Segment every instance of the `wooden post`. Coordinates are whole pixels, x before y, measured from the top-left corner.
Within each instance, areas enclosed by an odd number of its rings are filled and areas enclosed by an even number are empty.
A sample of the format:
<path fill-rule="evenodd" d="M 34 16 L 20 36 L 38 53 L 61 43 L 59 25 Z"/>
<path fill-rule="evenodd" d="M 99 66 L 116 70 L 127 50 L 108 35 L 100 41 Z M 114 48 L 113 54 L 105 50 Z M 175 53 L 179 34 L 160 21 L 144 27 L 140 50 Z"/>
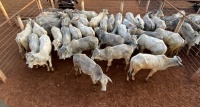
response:
<path fill-rule="evenodd" d="M 177 33 L 178 33 L 185 19 L 183 16 L 179 21 L 179 22 L 174 32 Z"/>
<path fill-rule="evenodd" d="M 198 77 L 200 76 L 200 68 L 192 75 L 191 80 L 195 81 L 197 78 Z"/>
<path fill-rule="evenodd" d="M 21 30 L 24 30 L 24 26 L 22 22 L 21 18 L 18 14 L 16 17 L 17 17 L 17 21 L 19 25 Z"/>
<path fill-rule="evenodd" d="M 43 8 L 41 2 L 41 0 L 36 0 L 38 7 L 41 12 L 43 12 Z"/>
<path fill-rule="evenodd" d="M 7 79 L 7 78 L 1 70 L 0 71 L 0 80 L 1 80 L 5 83 Z"/>
<path fill-rule="evenodd" d="M 138 4 L 140 5 L 141 1 L 142 0 L 138 0 Z"/>
<path fill-rule="evenodd" d="M 148 0 L 146 6 L 146 10 L 145 10 L 147 14 L 149 6 L 150 2 L 150 0 Z"/>
<path fill-rule="evenodd" d="M 199 8 L 196 14 L 199 14 L 200 10 L 200 8 Z"/>
<path fill-rule="evenodd" d="M 83 10 L 85 10 L 84 5 L 84 0 L 82 0 L 81 3 L 81 10 L 85 11 Z"/>
<path fill-rule="evenodd" d="M 160 5 L 159 8 L 159 10 L 163 11 L 164 6 L 165 4 L 165 0 L 163 0 Z"/>
<path fill-rule="evenodd" d="M 3 13 L 3 14 L 6 18 L 6 20 L 9 20 L 8 14 L 7 13 L 1 1 L 1 0 L 0 1 L 0 7 Z M 11 25 L 11 21 L 8 21 L 9 25 Z"/>
<path fill-rule="evenodd" d="M 52 8 L 55 8 L 53 0 L 50 0 L 50 1 Z"/>
<path fill-rule="evenodd" d="M 120 4 L 120 13 L 122 13 L 123 14 L 124 2 L 123 0 Z"/>

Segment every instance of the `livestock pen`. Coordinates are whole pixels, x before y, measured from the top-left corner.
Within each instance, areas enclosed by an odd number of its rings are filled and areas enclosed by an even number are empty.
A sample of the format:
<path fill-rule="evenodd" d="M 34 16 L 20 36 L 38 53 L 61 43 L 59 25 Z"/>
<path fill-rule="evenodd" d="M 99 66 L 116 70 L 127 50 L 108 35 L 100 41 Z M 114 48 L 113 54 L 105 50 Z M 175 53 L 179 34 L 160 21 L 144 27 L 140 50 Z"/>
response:
<path fill-rule="evenodd" d="M 53 72 L 47 72 L 45 68 L 42 67 L 30 69 L 26 64 L 24 59 L 22 59 L 19 53 L 17 45 L 15 41 L 16 34 L 20 32 L 21 30 L 16 20 L 16 16 L 20 16 L 21 19 L 34 18 L 42 11 L 38 1 L 40 1 L 43 9 L 51 7 L 51 4 L 45 0 L 0 0 L 2 3 L 7 13 L 8 18 L 7 22 L 4 15 L 0 13 L 0 70 L 6 75 L 7 79 L 6 83 L 0 83 L 0 106 L 1 104 L 1 100 L 6 103 L 10 107 L 49 107 L 84 106 L 191 106 L 195 107 L 199 106 L 200 96 L 200 83 L 197 77 L 195 82 L 190 79 L 196 71 L 200 68 L 200 55 L 195 56 L 195 52 L 199 49 L 195 46 L 191 48 L 189 56 L 186 55 L 187 49 L 187 45 L 182 48 L 178 54 L 183 59 L 184 68 L 176 67 L 169 68 L 163 71 L 159 71 L 146 83 L 144 81 L 150 70 L 143 70 L 138 73 L 135 81 L 126 82 L 127 70 L 123 70 L 125 65 L 122 60 L 114 60 L 113 65 L 108 72 L 105 72 L 107 62 L 103 61 L 96 61 L 102 68 L 106 75 L 107 75 L 112 79 L 113 84 L 109 83 L 106 92 L 101 92 L 99 85 L 95 93 L 93 89 L 91 80 L 89 76 L 83 75 L 76 77 L 73 70 L 72 72 L 71 70 L 73 66 L 72 58 L 70 58 L 63 60 L 58 59 L 56 52 L 52 51 L 52 61 L 55 71 Z M 150 11 L 154 11 L 154 9 L 163 8 L 164 15 L 168 16 L 178 12 L 167 3 L 166 2 L 162 8 L 162 0 L 124 0 L 123 16 L 127 12 L 131 12 L 135 15 L 139 14 L 144 15 L 147 9 Z M 116 15 L 120 10 L 120 6 L 121 0 L 84 0 L 85 10 L 93 10 L 99 13 L 104 8 L 108 9 L 108 12 Z M 180 10 L 185 10 L 187 15 L 196 13 L 192 8 L 192 4 L 184 0 L 165 0 L 167 1 Z M 79 4 L 75 7 L 80 10 L 82 1 L 78 0 Z M 54 7 L 58 7 L 56 3 Z M 119 68 L 115 68 L 117 64 Z M 149 1 L 149 7 L 147 5 Z"/>

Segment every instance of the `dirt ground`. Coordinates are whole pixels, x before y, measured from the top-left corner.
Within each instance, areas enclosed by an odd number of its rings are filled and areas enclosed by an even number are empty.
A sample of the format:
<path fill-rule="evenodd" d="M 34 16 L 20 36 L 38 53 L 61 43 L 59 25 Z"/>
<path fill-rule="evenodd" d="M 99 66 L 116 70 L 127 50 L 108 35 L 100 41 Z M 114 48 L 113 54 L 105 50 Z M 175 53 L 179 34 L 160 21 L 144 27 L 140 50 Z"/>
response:
<path fill-rule="evenodd" d="M 127 70 L 123 70 L 125 66 L 122 60 L 114 60 L 109 72 L 105 72 L 112 80 L 114 84 L 108 83 L 106 92 L 101 92 L 101 85 L 96 86 L 97 90 L 93 91 L 91 78 L 87 75 L 75 76 L 74 71 L 71 70 L 73 66 L 72 59 L 59 60 L 55 52 L 52 52 L 54 72 L 47 72 L 45 68 L 41 67 L 32 69 L 28 68 L 24 61 L 20 56 L 17 45 L 14 40 L 16 33 L 20 31 L 16 26 L 10 26 L 6 24 L 5 26 L 0 28 L 0 68 L 6 75 L 8 79 L 6 83 L 0 83 L 0 99 L 10 107 L 72 107 L 76 106 L 87 107 L 104 106 L 111 107 L 128 107 L 126 106 L 141 107 L 151 106 L 158 107 L 180 106 L 191 107 L 198 107 L 200 104 L 200 81 L 193 82 L 190 78 L 195 70 L 200 66 L 198 64 L 200 59 L 192 55 L 188 56 L 184 55 L 187 48 L 183 49 L 179 55 L 182 59 L 185 66 L 184 68 L 176 67 L 169 68 L 163 71 L 159 71 L 147 82 L 144 81 L 150 70 L 141 70 L 136 76 L 136 80 L 134 81 L 126 82 L 126 78 Z M 110 13 L 116 14 L 119 10 L 120 0 L 109 0 L 105 1 L 101 0 L 98 1 L 94 0 L 85 0 L 85 10 L 93 10 L 100 12 L 103 8 L 107 8 Z M 1 0 L 10 17 L 11 16 L 31 0 Z M 144 14 L 145 1 L 141 0 L 141 5 L 139 6 L 137 1 L 126 0 L 125 2 L 124 13 L 130 11 L 137 15 L 139 13 Z M 181 9 L 183 9 L 187 12 L 194 13 L 190 7 L 192 4 L 185 2 L 177 1 L 179 2 L 170 1 L 175 5 Z M 33 16 L 39 13 L 35 3 L 34 5 L 30 7 L 21 13 L 24 17 Z M 96 61 L 102 68 L 105 71 L 107 62 L 105 61 Z M 150 5 L 150 9 L 160 6 L 155 0 Z M 44 7 L 48 7 L 50 5 L 45 0 L 41 0 Z M 164 12 L 167 14 L 173 10 L 166 6 Z M 1 24 L 5 20 L 2 14 L 0 14 L 0 20 Z M 80 0 L 79 0 L 78 9 L 80 9 Z M 118 64 L 119 68 L 115 68 Z M 85 52 L 89 55 L 89 52 Z"/>

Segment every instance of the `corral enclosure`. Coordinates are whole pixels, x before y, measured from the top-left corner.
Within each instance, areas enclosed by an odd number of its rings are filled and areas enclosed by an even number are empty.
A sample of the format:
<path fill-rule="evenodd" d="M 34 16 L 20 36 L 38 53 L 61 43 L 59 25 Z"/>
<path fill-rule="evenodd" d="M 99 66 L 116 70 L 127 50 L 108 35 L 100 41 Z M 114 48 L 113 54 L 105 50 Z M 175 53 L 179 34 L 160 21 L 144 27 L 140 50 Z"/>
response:
<path fill-rule="evenodd" d="M 196 47 L 192 48 L 189 56 L 186 55 L 187 45 L 182 49 L 178 55 L 183 59 L 184 68 L 176 67 L 169 68 L 163 71 L 159 71 L 146 83 L 144 81 L 150 70 L 142 70 L 135 76 L 137 80 L 126 82 L 127 70 L 123 70 L 125 65 L 122 60 L 114 60 L 113 64 L 108 72 L 105 72 L 112 80 L 114 84 L 108 83 L 107 90 L 106 92 L 101 92 L 101 85 L 98 86 L 96 92 L 93 91 L 91 78 L 87 75 L 75 76 L 74 71 L 70 72 L 73 66 L 72 58 L 64 60 L 58 59 L 56 52 L 52 52 L 53 57 L 52 59 L 55 70 L 54 72 L 47 72 L 46 68 L 40 67 L 31 69 L 26 66 L 24 58 L 22 59 L 18 51 L 18 47 L 15 41 L 16 34 L 20 32 L 20 28 L 16 26 L 15 21 L 12 20 L 11 27 L 8 23 L 0 27 L 0 68 L 7 77 L 7 83 L 0 83 L 0 100 L 4 101 L 9 107 L 55 107 L 78 106 L 191 106 L 195 107 L 199 106 L 200 100 L 199 93 L 200 95 L 200 85 L 199 81 L 193 82 L 190 78 L 200 66 L 200 60 L 199 55 L 195 56 Z M 40 13 L 37 4 L 34 0 L 1 0 L 9 16 L 13 15 L 28 3 L 33 2 L 30 6 L 18 14 L 23 18 L 29 17 L 33 18 Z M 119 12 L 120 0 L 85 0 L 85 10 L 93 10 L 99 13 L 104 8 L 108 9 L 109 13 L 115 14 Z M 145 7 L 148 0 L 140 0 L 140 5 L 138 0 L 124 0 L 124 13 L 129 11 L 136 15 L 141 13 L 142 17 L 145 13 Z M 168 1 L 180 10 L 185 10 L 187 15 L 195 12 L 192 8 L 192 4 L 188 2 L 179 0 L 170 0 Z M 167 16 L 178 12 L 166 3 L 163 12 Z M 149 10 L 153 11 L 154 9 L 158 9 L 160 5 L 160 0 L 151 0 Z M 107 65 L 107 61 L 96 61 L 102 68 L 105 71 Z M 51 7 L 50 3 L 45 0 L 41 0 L 43 8 Z M 3 14 L 0 14 L 0 25 L 5 21 Z M 79 4 L 75 6 L 77 9 L 81 9 L 81 0 L 78 0 Z M 117 64 L 120 68 L 115 68 Z"/>

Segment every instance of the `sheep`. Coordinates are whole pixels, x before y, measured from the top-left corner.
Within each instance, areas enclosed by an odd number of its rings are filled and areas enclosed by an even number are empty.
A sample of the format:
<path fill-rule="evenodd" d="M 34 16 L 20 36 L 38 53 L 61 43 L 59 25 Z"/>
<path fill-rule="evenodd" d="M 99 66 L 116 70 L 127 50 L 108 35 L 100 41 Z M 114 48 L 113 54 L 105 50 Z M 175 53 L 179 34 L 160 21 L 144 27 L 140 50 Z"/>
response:
<path fill-rule="evenodd" d="M 115 19 L 113 14 L 111 14 L 108 18 L 107 26 L 107 30 L 108 32 L 112 32 L 114 28 L 114 25 Z"/>
<path fill-rule="evenodd" d="M 108 76 L 103 73 L 103 71 L 99 65 L 97 64 L 86 55 L 84 54 L 75 54 L 73 57 L 74 68 L 77 73 L 78 69 L 81 73 L 81 71 L 85 74 L 90 75 L 90 76 L 92 80 L 93 84 L 96 84 L 99 80 L 102 86 L 101 90 L 104 91 L 106 91 L 106 87 L 109 80 L 112 84 L 112 81 Z"/>
<path fill-rule="evenodd" d="M 124 39 L 124 43 L 133 47 L 134 49 L 137 48 L 137 39 L 136 35 L 130 35 L 130 33 L 128 33 L 128 32 L 125 25 L 122 24 L 118 26 L 118 31 L 117 31 L 119 35 L 120 36 Z"/>
<path fill-rule="evenodd" d="M 33 68 L 34 65 L 38 65 L 42 66 L 46 65 L 47 67 L 47 71 L 50 71 L 50 67 L 52 72 L 53 70 L 54 72 L 54 69 L 52 65 L 51 55 L 50 55 L 52 48 L 51 42 L 49 37 L 46 35 L 42 35 L 39 39 L 40 42 L 39 51 L 38 53 L 32 53 L 28 55 L 31 55 L 27 57 L 30 59 L 27 59 L 27 63 L 29 68 Z"/>
<path fill-rule="evenodd" d="M 79 19 L 79 20 L 83 25 L 88 26 L 89 24 L 89 22 L 87 18 L 84 14 L 73 14 L 73 18 L 70 20 L 78 19 Z"/>
<path fill-rule="evenodd" d="M 115 19 L 114 28 L 112 32 L 114 35 L 117 31 L 118 26 L 122 23 L 122 17 L 123 17 L 121 13 L 117 13 Z"/>
<path fill-rule="evenodd" d="M 92 18 L 93 18 L 99 15 L 94 11 L 88 11 L 82 10 L 77 12 L 85 15 L 86 15 L 89 22 Z"/>
<path fill-rule="evenodd" d="M 146 79 L 147 82 L 149 78 L 153 76 L 152 75 L 156 72 L 158 71 L 156 70 L 164 70 L 168 68 L 168 67 L 177 66 L 178 66 L 178 65 L 182 67 L 184 65 L 180 62 L 182 62 L 181 58 L 179 56 L 175 56 L 172 58 L 167 57 L 164 55 L 155 55 L 139 53 L 139 54 L 136 55 L 131 58 L 130 62 L 130 66 L 128 71 L 127 78 L 126 80 L 129 81 L 129 75 L 132 75 L 132 80 L 135 80 L 135 77 L 134 77 L 137 72 L 142 69 L 151 69 L 151 71 L 148 75 Z M 134 71 L 134 72 L 131 71 L 135 70 Z"/>
<path fill-rule="evenodd" d="M 62 42 L 63 44 L 59 50 L 58 48 L 58 53 L 59 59 L 65 59 L 66 58 L 66 54 L 68 54 L 62 51 L 70 44 L 71 40 L 71 34 L 68 27 L 62 26 L 64 27 L 61 27 L 62 38 Z"/>
<path fill-rule="evenodd" d="M 29 21 L 26 25 L 25 29 L 19 33 L 17 35 L 15 39 L 16 42 L 19 48 L 19 52 L 24 60 L 24 53 L 23 55 L 24 51 L 28 52 L 26 51 L 30 50 L 29 47 L 29 42 L 28 38 L 29 36 L 32 32 L 31 18 L 30 20 L 29 18 Z"/>
<path fill-rule="evenodd" d="M 81 31 L 77 28 L 73 26 L 72 26 L 70 23 L 69 28 L 71 35 L 71 40 L 75 39 L 79 39 L 83 37 L 82 36 Z"/>
<path fill-rule="evenodd" d="M 27 65 L 30 58 L 28 57 L 32 55 L 30 54 L 38 53 L 39 51 L 39 45 L 40 47 L 39 39 L 38 35 L 34 33 L 33 32 L 30 36 L 29 34 L 28 40 L 29 38 L 29 47 L 31 51 L 25 54 L 26 58 L 26 63 Z M 35 67 L 38 68 L 38 66 Z"/>
<path fill-rule="evenodd" d="M 42 27 L 39 25 L 34 21 L 32 21 L 34 25 L 33 26 L 33 33 L 37 34 L 39 37 L 43 35 L 43 34 L 47 35 L 47 31 Z"/>
<path fill-rule="evenodd" d="M 156 11 L 155 16 L 159 18 L 163 18 L 164 16 L 164 15 L 163 11 L 159 9 L 159 10 Z"/>
<path fill-rule="evenodd" d="M 38 28 L 42 30 L 40 31 L 39 30 L 38 33 L 36 33 L 39 37 L 40 36 L 43 34 L 47 34 L 44 32 L 46 31 L 48 35 L 51 35 L 51 28 L 54 26 L 58 27 L 59 29 L 61 25 L 61 20 L 59 14 L 56 12 L 42 12 L 42 13 L 38 15 L 35 19 L 37 24 L 42 27 L 44 28 Z M 42 32 L 41 34 L 38 34 L 40 32 Z"/>
<path fill-rule="evenodd" d="M 197 46 L 198 45 L 200 41 L 200 35 L 196 30 L 195 32 L 191 25 L 185 22 L 184 22 L 180 29 L 179 33 L 180 33 L 185 40 L 185 44 L 188 44 L 189 46 L 187 51 L 187 55 L 189 55 L 189 51 L 193 45 L 194 47 L 196 43 Z M 198 55 L 198 52 L 195 54 Z"/>
<path fill-rule="evenodd" d="M 134 16 L 131 12 L 127 12 L 125 15 L 125 19 L 126 19 L 133 24 L 135 23 L 134 20 Z"/>
<path fill-rule="evenodd" d="M 62 17 L 61 26 L 65 26 L 68 27 L 70 23 L 70 19 L 69 16 L 67 16 L 63 18 Z"/>
<path fill-rule="evenodd" d="M 162 20 L 154 14 L 152 13 L 151 12 L 150 17 L 153 21 L 155 24 L 156 29 L 159 28 L 166 29 L 166 25 L 164 20 Z"/>
<path fill-rule="evenodd" d="M 94 17 L 90 20 L 89 25 L 90 27 L 94 28 L 99 26 L 100 21 L 104 16 L 109 14 L 107 9 L 103 9 L 103 12 L 101 12 L 97 15 L 99 16 Z"/>
<path fill-rule="evenodd" d="M 95 34 L 94 30 L 90 27 L 83 25 L 79 20 L 79 18 L 74 19 L 76 18 L 74 18 L 71 22 L 81 31 L 82 36 L 95 36 Z"/>
<path fill-rule="evenodd" d="M 51 34 L 52 33 L 54 39 L 52 43 L 54 46 L 54 51 L 58 51 L 58 50 L 62 44 L 62 35 L 60 29 L 54 26 L 53 26 L 51 30 Z"/>
<path fill-rule="evenodd" d="M 168 49 L 166 55 L 172 56 L 173 55 L 177 54 L 181 47 L 183 47 L 184 43 L 184 39 L 177 33 L 176 33 L 169 31 L 159 28 L 154 31 L 157 32 L 161 35 L 163 36 L 163 41 L 164 41 L 167 46 L 168 44 Z"/>
<path fill-rule="evenodd" d="M 94 50 L 92 55 L 91 59 L 105 60 L 107 61 L 108 59 L 107 67 L 106 71 L 108 71 L 110 66 L 112 65 L 113 58 L 114 59 L 119 59 L 124 58 L 126 63 L 125 69 L 125 71 L 129 63 L 130 58 L 134 50 L 133 47 L 125 44 L 119 44 L 121 45 L 117 45 L 112 47 L 109 46 L 104 49 L 98 49 L 98 48 Z"/>
<path fill-rule="evenodd" d="M 153 19 L 149 18 L 149 16 L 150 12 L 149 12 L 145 14 L 143 18 L 143 19 L 145 23 L 145 25 L 144 30 L 147 31 L 153 31 L 155 28 L 155 23 L 151 20 Z"/>
<path fill-rule="evenodd" d="M 100 24 L 100 29 L 107 31 L 107 28 L 108 24 L 107 26 L 108 16 L 106 15 L 101 19 Z"/>
<path fill-rule="evenodd" d="M 137 27 L 138 28 L 144 29 L 144 24 L 145 24 L 143 20 L 140 15 L 139 13 L 134 19 L 134 22 L 136 23 L 134 23 Z"/>
<path fill-rule="evenodd" d="M 184 10 L 180 10 L 180 11 L 182 14 L 179 13 L 179 12 L 170 16 L 166 17 L 163 18 L 164 21 L 174 21 L 179 18 L 183 17 L 182 13 L 183 14 L 185 15 L 186 14 Z"/>
<path fill-rule="evenodd" d="M 140 29 L 135 29 L 134 34 L 140 36 L 143 34 L 145 34 L 149 36 L 157 38 L 161 40 L 163 40 L 163 36 L 157 32 L 145 31 L 144 31 Z"/>
<path fill-rule="evenodd" d="M 72 40 L 69 45 L 66 46 L 63 50 L 63 52 L 66 52 L 66 54 L 65 58 L 69 58 L 75 54 L 78 53 L 82 53 L 82 51 L 84 51 L 89 50 L 89 49 L 93 51 L 93 50 L 97 48 L 99 42 L 98 38 L 92 36 L 88 36 L 77 40 Z"/>
<path fill-rule="evenodd" d="M 101 41 L 99 45 L 99 49 L 101 46 L 101 45 L 106 44 L 108 46 L 113 46 L 117 45 L 122 44 L 124 43 L 124 39 L 118 35 L 106 32 L 107 31 L 101 30 L 101 29 L 97 27 L 96 29 L 95 27 L 95 32 L 97 35 L 100 41 Z"/>
<path fill-rule="evenodd" d="M 129 28 L 134 29 L 138 27 L 134 24 L 130 22 L 126 19 L 124 18 L 123 22 L 121 23 L 125 25 L 127 29 L 131 29 Z"/>
<path fill-rule="evenodd" d="M 148 36 L 144 34 L 142 34 L 138 39 L 138 44 L 140 52 L 143 53 L 144 49 L 149 49 L 147 50 L 151 51 L 152 54 L 157 55 L 165 54 L 167 50 L 167 47 L 163 41 L 163 40 L 158 39 L 153 37 Z"/>

